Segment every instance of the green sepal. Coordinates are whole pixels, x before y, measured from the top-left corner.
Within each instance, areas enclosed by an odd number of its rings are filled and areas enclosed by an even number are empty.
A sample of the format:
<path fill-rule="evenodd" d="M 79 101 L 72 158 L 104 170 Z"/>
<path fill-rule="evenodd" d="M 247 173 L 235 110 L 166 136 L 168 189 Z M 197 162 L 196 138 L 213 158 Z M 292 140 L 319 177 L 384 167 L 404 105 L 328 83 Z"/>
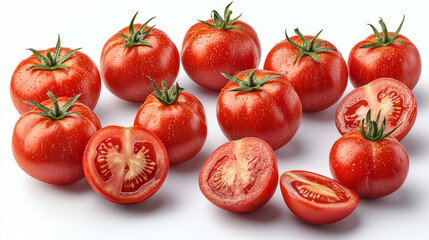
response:
<path fill-rule="evenodd" d="M 398 28 L 395 32 L 395 33 L 390 36 L 388 36 L 388 32 L 387 27 L 382 18 L 380 18 L 379 23 L 382 29 L 382 31 L 383 35 L 381 35 L 379 31 L 371 24 L 368 24 L 372 29 L 376 37 L 377 41 L 372 43 L 361 46 L 358 48 L 370 48 L 375 47 L 388 46 L 395 42 L 398 42 L 404 45 L 404 46 L 407 50 L 407 47 L 403 40 L 395 40 L 395 39 L 401 30 L 405 19 L 404 15 L 403 18 Z"/>
<path fill-rule="evenodd" d="M 381 110 L 379 111 L 377 116 L 376 121 L 372 121 L 371 118 L 371 108 L 367 113 L 365 118 L 361 120 L 360 125 L 360 130 L 359 128 L 360 133 L 365 139 L 373 141 L 377 141 L 382 139 L 388 136 L 394 132 L 402 123 L 401 123 L 389 132 L 385 133 L 386 122 L 386 118 L 384 118 L 383 123 L 379 127 L 379 122 Z M 365 121 L 366 123 L 366 130 L 365 127 Z"/>
<path fill-rule="evenodd" d="M 118 35 L 124 38 L 125 38 L 124 43 L 124 47 L 132 47 L 141 45 L 144 46 L 150 46 L 152 45 L 148 42 L 144 40 L 147 36 L 148 36 L 155 26 L 155 25 L 151 26 L 148 30 L 144 31 L 143 31 L 151 20 L 152 20 L 157 17 L 153 17 L 148 20 L 136 31 L 134 31 L 134 22 L 136 17 L 138 13 L 138 10 L 133 17 L 130 23 L 129 28 L 129 34 L 128 36 L 124 34 L 120 33 L 115 34 Z"/>
<path fill-rule="evenodd" d="M 179 83 L 173 84 L 169 89 L 167 86 L 165 81 L 162 81 L 161 86 L 162 84 L 162 90 L 159 89 L 155 84 L 153 80 L 153 79 L 148 76 L 151 82 L 151 84 L 154 90 L 154 92 L 151 91 L 147 89 L 145 89 L 164 105 L 170 105 L 175 103 L 179 97 L 181 92 L 185 89 L 181 87 L 180 87 Z"/>
<path fill-rule="evenodd" d="M 223 73 L 221 73 L 224 77 L 240 85 L 241 87 L 229 90 L 230 91 L 248 92 L 257 90 L 262 88 L 262 85 L 267 82 L 278 77 L 284 76 L 282 75 L 274 75 L 270 76 L 257 80 L 255 76 L 257 70 L 254 70 L 250 72 L 243 72 L 246 76 L 246 80 L 244 81 L 233 76 Z"/>
<path fill-rule="evenodd" d="M 234 29 L 242 30 L 246 29 L 246 28 L 239 26 L 233 26 L 234 23 L 240 18 L 242 14 L 241 14 L 235 18 L 230 20 L 230 19 L 232 12 L 232 11 L 228 9 L 233 2 L 230 2 L 226 7 L 224 11 L 224 19 L 216 10 L 212 10 L 211 15 L 212 19 L 214 20 L 214 24 L 211 24 L 205 21 L 199 20 L 198 21 L 212 28 L 223 30 Z"/>
<path fill-rule="evenodd" d="M 53 104 L 52 109 L 50 109 L 46 107 L 39 103 L 32 101 L 24 101 L 24 103 L 26 103 L 36 107 L 43 111 L 35 114 L 40 115 L 55 121 L 55 120 L 59 120 L 64 118 L 68 115 L 73 114 L 80 114 L 79 112 L 75 112 L 75 111 L 68 112 L 68 110 L 77 100 L 82 94 L 82 93 L 79 94 L 74 97 L 68 102 L 62 106 L 60 107 L 56 98 L 50 90 L 47 94 L 51 100 Z"/>

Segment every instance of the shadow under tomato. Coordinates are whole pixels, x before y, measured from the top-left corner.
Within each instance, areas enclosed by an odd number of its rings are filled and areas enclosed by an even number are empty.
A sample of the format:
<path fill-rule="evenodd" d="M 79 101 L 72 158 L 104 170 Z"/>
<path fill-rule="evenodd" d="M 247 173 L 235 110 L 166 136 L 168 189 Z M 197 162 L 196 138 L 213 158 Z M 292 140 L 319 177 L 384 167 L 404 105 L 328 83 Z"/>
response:
<path fill-rule="evenodd" d="M 302 145 L 299 141 L 298 138 L 294 138 L 284 146 L 281 148 L 275 151 L 275 153 L 277 160 L 282 159 L 288 159 L 298 155 L 303 151 Z"/>
<path fill-rule="evenodd" d="M 210 154 L 209 150 L 202 149 L 198 154 L 191 159 L 181 163 L 175 164 L 170 165 L 169 171 L 173 171 L 179 173 L 198 173 L 200 170 L 203 164 Z"/>
<path fill-rule="evenodd" d="M 146 214 L 157 211 L 164 206 L 170 206 L 170 199 L 168 199 L 166 195 L 161 192 L 158 192 L 154 194 L 154 195 L 147 199 L 141 202 L 132 204 L 117 204 L 112 202 L 111 204 L 123 211 L 133 214 L 139 215 L 142 214 Z"/>
<path fill-rule="evenodd" d="M 275 201 L 269 201 L 269 202 L 260 208 L 254 211 L 247 213 L 239 213 L 231 212 L 224 210 L 222 210 L 227 212 L 226 216 L 230 218 L 234 218 L 236 220 L 250 222 L 254 222 L 260 224 L 269 224 L 269 223 L 274 221 L 279 218 L 282 212 L 282 208 L 285 206 L 279 207 Z"/>
<path fill-rule="evenodd" d="M 425 133 L 421 131 L 419 132 L 413 132 L 411 129 L 411 132 L 403 139 L 401 141 L 402 146 L 406 149 L 409 155 L 409 158 L 410 162 L 414 162 L 416 160 L 421 159 L 421 160 L 425 159 L 428 154 L 427 145 L 428 140 Z"/>
<path fill-rule="evenodd" d="M 334 223 L 329 224 L 325 224 L 319 225 L 308 223 L 302 220 L 295 216 L 294 217 L 294 221 L 302 227 L 311 232 L 316 232 L 319 234 L 326 234 L 326 236 L 336 236 L 339 234 L 348 234 L 358 228 L 360 224 L 360 218 L 359 214 L 356 209 L 352 214 L 346 217 L 346 218 Z"/>
<path fill-rule="evenodd" d="M 139 108 L 144 102 L 129 102 L 118 98 L 112 95 L 107 101 L 99 101 L 94 111 L 98 117 L 101 122 L 103 127 L 110 125 L 117 125 L 127 127 L 133 126 L 135 115 Z M 129 118 L 130 112 L 134 113 L 131 118 Z"/>
<path fill-rule="evenodd" d="M 415 96 L 417 103 L 418 108 L 421 109 L 426 106 L 427 106 L 428 99 L 428 95 L 426 91 L 417 84 L 415 88 L 412 91 L 414 96 Z M 421 82 L 425 81 L 429 80 L 429 79 L 426 80 L 420 79 Z"/>
<path fill-rule="evenodd" d="M 340 102 L 341 101 L 337 101 L 335 104 L 326 109 L 316 112 L 302 112 L 302 118 L 307 120 L 321 122 L 327 122 L 329 121 L 333 123 L 334 125 L 335 119 L 335 114 L 337 109 Z"/>
<path fill-rule="evenodd" d="M 76 182 L 64 185 L 58 185 L 46 184 L 50 187 L 56 190 L 56 191 L 60 191 L 74 194 L 86 192 L 92 190 L 89 184 L 85 178 L 82 178 L 82 179 Z"/>
<path fill-rule="evenodd" d="M 417 208 L 419 207 L 415 198 L 415 197 L 421 194 L 415 189 L 413 189 L 414 186 L 410 184 L 404 185 L 399 189 L 395 192 L 387 196 L 379 198 L 372 199 L 368 198 L 360 198 L 360 204 L 359 202 L 360 207 L 370 209 L 368 210 L 374 209 L 374 210 L 383 208 L 394 209 L 403 209 L 401 210 L 408 209 Z"/>

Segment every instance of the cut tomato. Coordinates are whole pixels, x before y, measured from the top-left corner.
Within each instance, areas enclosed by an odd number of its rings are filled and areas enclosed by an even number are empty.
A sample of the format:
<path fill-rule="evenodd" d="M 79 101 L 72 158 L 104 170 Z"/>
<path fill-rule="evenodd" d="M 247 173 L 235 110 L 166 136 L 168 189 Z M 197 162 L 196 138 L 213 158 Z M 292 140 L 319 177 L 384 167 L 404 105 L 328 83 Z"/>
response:
<path fill-rule="evenodd" d="M 258 138 L 249 137 L 240 140 L 228 142 L 217 149 L 211 154 L 204 164 L 200 172 L 199 179 L 199 185 L 202 192 L 207 199 L 217 206 L 228 211 L 239 212 L 250 212 L 264 205 L 272 196 L 276 190 L 278 179 L 278 175 L 277 162 L 273 151 L 269 144 Z"/>
<path fill-rule="evenodd" d="M 380 119 L 386 118 L 386 132 L 390 131 L 400 124 L 399 128 L 391 134 L 399 141 L 404 138 L 411 129 L 416 119 L 417 113 L 417 103 L 413 94 L 409 88 L 404 84 L 392 78 L 380 78 L 368 84 L 358 88 L 349 93 L 341 102 L 338 107 L 336 112 L 335 123 L 338 130 L 342 135 L 353 130 L 359 130 L 359 125 L 361 121 L 366 115 L 368 110 L 372 109 L 372 118 L 375 119 L 380 111 Z"/>
<path fill-rule="evenodd" d="M 162 185 L 168 172 L 169 164 L 167 153 L 161 141 L 152 133 L 140 127 L 135 127 L 127 128 L 116 126 L 108 126 L 100 130 L 91 138 L 86 147 L 83 159 L 83 166 L 85 175 L 91 187 L 103 197 L 113 202 L 124 204 L 134 203 L 142 201 L 153 195 Z"/>
<path fill-rule="evenodd" d="M 283 173 L 280 178 L 280 186 L 283 197 L 290 210 L 298 217 L 307 222 L 315 224 L 326 224 L 336 222 L 343 219 L 352 213 L 357 206 L 359 201 L 359 197 L 354 191 L 349 189 L 340 183 L 332 179 L 312 172 L 295 170 Z"/>

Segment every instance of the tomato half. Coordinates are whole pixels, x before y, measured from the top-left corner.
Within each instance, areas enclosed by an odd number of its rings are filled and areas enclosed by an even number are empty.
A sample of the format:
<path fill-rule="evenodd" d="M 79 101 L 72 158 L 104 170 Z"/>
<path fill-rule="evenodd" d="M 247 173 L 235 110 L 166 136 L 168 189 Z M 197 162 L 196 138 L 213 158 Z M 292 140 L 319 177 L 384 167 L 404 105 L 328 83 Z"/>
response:
<path fill-rule="evenodd" d="M 332 179 L 315 173 L 304 171 L 295 170 L 283 173 L 280 178 L 280 186 L 283 197 L 290 210 L 298 217 L 307 222 L 314 224 L 327 224 L 339 221 L 351 214 L 356 208 L 359 202 L 359 197 L 355 191 L 349 189 L 340 183 Z"/>
<path fill-rule="evenodd" d="M 264 205 L 273 195 L 276 189 L 278 182 L 278 171 L 276 158 L 273 151 L 269 145 L 261 139 L 249 137 L 239 140 L 229 142 L 221 146 L 212 153 L 203 165 L 199 175 L 199 185 L 202 192 L 207 199 L 214 204 L 219 207 L 226 210 L 236 212 L 249 212 L 257 209 Z"/>
<path fill-rule="evenodd" d="M 397 130 L 391 134 L 399 141 L 404 138 L 411 129 L 416 119 L 417 113 L 417 102 L 411 90 L 404 84 L 392 78 L 380 78 L 366 85 L 355 89 L 343 98 L 336 111 L 335 119 L 335 123 L 338 130 L 342 135 L 353 130 L 358 130 L 360 123 L 370 108 L 372 111 L 372 118 L 375 119 L 380 110 L 380 119 L 386 118 L 386 131 L 389 131 L 401 124 Z"/>
<path fill-rule="evenodd" d="M 90 139 L 86 147 L 83 159 L 83 166 L 85 175 L 92 188 L 103 197 L 113 202 L 124 204 L 136 203 L 144 200 L 153 195 L 161 186 L 166 178 L 169 166 L 167 153 L 161 141 L 153 134 L 147 130 L 139 127 L 134 127 L 128 128 L 117 126 L 109 126 L 101 129 Z"/>

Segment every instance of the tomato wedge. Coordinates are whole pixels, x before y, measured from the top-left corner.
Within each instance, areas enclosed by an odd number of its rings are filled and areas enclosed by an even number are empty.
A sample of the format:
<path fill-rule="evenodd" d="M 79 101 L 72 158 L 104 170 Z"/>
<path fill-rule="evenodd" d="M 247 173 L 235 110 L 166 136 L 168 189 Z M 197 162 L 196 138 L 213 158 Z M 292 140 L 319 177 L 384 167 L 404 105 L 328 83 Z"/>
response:
<path fill-rule="evenodd" d="M 335 123 L 338 130 L 342 135 L 353 130 L 359 130 L 359 125 L 361 121 L 366 115 L 368 110 L 372 109 L 372 119 L 375 119 L 380 111 L 380 119 L 386 118 L 386 132 L 390 131 L 400 124 L 397 130 L 390 135 L 394 137 L 399 141 L 404 138 L 411 129 L 416 119 L 417 113 L 417 102 L 412 92 L 406 85 L 392 78 L 379 78 L 368 84 L 355 89 L 346 96 L 340 103 L 337 109 L 335 119 Z"/>
<path fill-rule="evenodd" d="M 199 175 L 199 185 L 202 192 L 207 199 L 214 204 L 219 207 L 226 210 L 236 212 L 249 212 L 257 209 L 264 205 L 273 195 L 277 187 L 278 181 L 278 171 L 276 158 L 272 149 L 269 144 L 258 138 L 249 137 L 239 140 L 229 142 L 221 146 L 212 153 L 203 165 Z"/>
<path fill-rule="evenodd" d="M 98 131 L 89 141 L 84 152 L 83 163 L 84 172 L 87 179 L 92 188 L 103 197 L 115 203 L 128 204 L 142 201 L 153 195 L 162 185 L 167 175 L 169 164 L 167 153 L 165 148 L 160 140 L 153 134 L 147 130 L 139 127 L 134 127 L 126 128 L 118 126 L 108 126 Z"/>
<path fill-rule="evenodd" d="M 340 183 L 327 177 L 314 173 L 306 171 L 295 170 L 283 173 L 280 178 L 280 186 L 283 197 L 290 210 L 298 217 L 307 222 L 314 224 L 326 224 L 336 222 L 343 219 L 352 213 L 357 206 L 359 201 L 357 193 L 349 189 Z"/>

